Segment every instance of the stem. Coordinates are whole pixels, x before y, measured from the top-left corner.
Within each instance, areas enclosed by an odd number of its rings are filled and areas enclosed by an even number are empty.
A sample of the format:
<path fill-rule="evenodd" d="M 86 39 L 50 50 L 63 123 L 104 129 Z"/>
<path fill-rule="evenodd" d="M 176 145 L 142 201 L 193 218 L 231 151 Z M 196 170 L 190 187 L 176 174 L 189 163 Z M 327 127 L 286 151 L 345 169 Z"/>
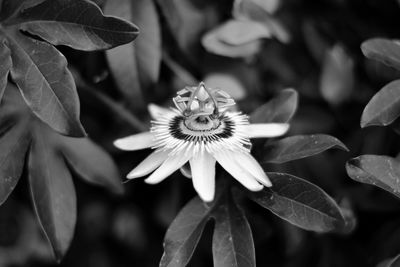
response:
<path fill-rule="evenodd" d="M 115 113 L 117 116 L 123 120 L 130 126 L 134 129 L 140 132 L 148 130 L 145 124 L 143 123 L 127 109 L 121 105 L 121 104 L 102 93 L 94 87 L 90 85 L 82 78 L 80 74 L 76 71 L 70 70 L 73 74 L 77 87 L 82 91 L 89 94 L 104 105 L 111 111 Z"/>
<path fill-rule="evenodd" d="M 175 74 L 181 81 L 188 85 L 191 85 L 198 84 L 198 80 L 190 73 L 181 66 L 176 62 L 165 52 L 163 52 L 162 57 L 162 58 L 164 62 Z"/>

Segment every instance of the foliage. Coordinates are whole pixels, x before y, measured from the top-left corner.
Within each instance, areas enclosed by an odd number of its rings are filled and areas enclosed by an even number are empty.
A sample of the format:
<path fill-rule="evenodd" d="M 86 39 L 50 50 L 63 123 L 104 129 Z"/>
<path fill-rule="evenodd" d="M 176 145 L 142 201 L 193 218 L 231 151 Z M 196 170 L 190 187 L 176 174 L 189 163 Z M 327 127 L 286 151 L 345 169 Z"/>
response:
<path fill-rule="evenodd" d="M 59 262 L 67 250 L 73 237 L 76 220 L 76 195 L 70 171 L 72 169 L 87 181 L 109 187 L 112 191 L 121 192 L 122 188 L 119 182 L 118 172 L 111 158 L 101 149 L 86 138 L 75 139 L 60 135 L 60 133 L 72 136 L 84 136 L 85 132 L 79 120 L 79 101 L 72 75 L 67 68 L 67 62 L 63 55 L 52 46 L 61 44 L 88 51 L 92 50 L 107 49 L 131 41 L 137 34 L 137 27 L 117 18 L 105 17 L 97 6 L 87 1 L 12 1 L 4 0 L 1 9 L 1 52 L 3 63 L 1 73 L 1 140 L 1 189 L 0 202 L 3 203 L 14 189 L 26 165 L 32 199 L 37 216 L 52 246 L 56 258 Z M 11 84 L 7 86 L 9 73 L 17 87 Z"/>
<path fill-rule="evenodd" d="M 0 0 L 0 265 L 9 266 L 155 266 L 328 266 L 397 266 L 399 261 L 400 231 L 400 187 L 399 139 L 400 127 L 400 52 L 398 27 L 399 1 L 324 0 L 320 1 L 233 0 Z M 151 103 L 169 107 L 176 92 L 188 85 L 196 85 L 199 81 L 224 90 L 236 100 L 238 109 L 249 115 L 250 123 L 291 123 L 288 135 L 278 139 L 252 140 L 251 152 L 265 170 L 273 185 L 258 192 L 250 192 L 234 181 L 223 168 L 217 167 L 216 197 L 212 203 L 202 202 L 196 195 L 190 180 L 181 176 L 191 176 L 185 167 L 157 186 L 144 184 L 141 179 L 122 184 L 120 179 L 149 152 L 121 152 L 112 147 L 114 139 L 149 129 L 150 121 L 146 107 Z M 100 186 L 89 186 L 81 181 Z"/>
<path fill-rule="evenodd" d="M 285 173 L 275 172 L 266 172 L 273 185 L 271 188 L 266 188 L 259 192 L 248 191 L 239 186 L 231 193 L 231 185 L 219 186 L 222 190 L 211 204 L 202 203 L 197 197 L 187 204 L 180 212 L 169 228 L 164 241 L 164 254 L 159 266 L 186 266 L 191 257 L 206 224 L 209 219 L 213 218 L 215 222 L 213 237 L 213 260 L 215 266 L 256 266 L 253 239 L 249 224 L 244 213 L 239 207 L 243 201 L 243 196 L 247 195 L 251 200 L 292 224 L 304 229 L 317 232 L 344 231 L 346 224 L 345 218 L 336 202 L 317 186 L 298 177 Z M 269 162 L 280 163 L 315 155 L 335 146 L 346 150 L 347 148 L 337 139 L 327 135 L 309 135 L 289 137 L 275 141 L 261 149 Z M 281 94 L 260 108 L 268 114 L 278 114 L 282 116 L 272 116 L 274 122 L 287 122 L 293 114 L 297 107 L 297 101 L 290 101 L 297 98 L 297 93 L 292 90 L 284 90 Z M 291 105 L 276 105 L 276 103 L 291 103 Z M 256 110 L 255 114 L 261 114 L 260 110 Z M 219 179 L 224 179 L 223 174 Z"/>
<path fill-rule="evenodd" d="M 400 163 L 398 159 L 389 156 L 373 155 L 363 155 L 347 161 L 346 168 L 349 176 L 353 179 L 360 182 L 377 186 L 399 197 L 400 169 Z M 400 115 L 400 105 L 399 98 L 400 80 L 396 80 L 387 84 L 379 91 L 374 95 L 364 109 L 361 119 L 361 127 L 375 126 L 387 126 L 393 124 Z M 400 69 L 398 64 L 400 52 L 400 48 L 398 41 L 378 38 L 374 38 L 366 41 L 361 45 L 361 49 L 366 57 L 379 61 L 389 66 Z M 394 259 L 385 266 L 397 266 L 396 259 Z"/>
<path fill-rule="evenodd" d="M 91 2 L 85 1 L 17 1 L 5 0 L 2 4 L 1 19 L 2 30 L 1 37 L 2 41 L 1 52 L 2 58 L 6 63 L 2 68 L 2 87 L 0 91 L 4 91 L 6 78 L 10 72 L 12 80 L 16 83 L 28 105 L 37 116 L 59 132 L 73 136 L 84 136 L 84 131 L 79 121 L 79 103 L 74 82 L 71 74 L 68 70 L 66 59 L 51 45 L 66 45 L 76 49 L 91 51 L 110 48 L 133 40 L 137 34 L 137 28 L 126 22 L 110 17 L 104 17 L 98 7 Z M 39 37 L 47 42 L 42 41 L 28 36 L 26 34 Z"/>

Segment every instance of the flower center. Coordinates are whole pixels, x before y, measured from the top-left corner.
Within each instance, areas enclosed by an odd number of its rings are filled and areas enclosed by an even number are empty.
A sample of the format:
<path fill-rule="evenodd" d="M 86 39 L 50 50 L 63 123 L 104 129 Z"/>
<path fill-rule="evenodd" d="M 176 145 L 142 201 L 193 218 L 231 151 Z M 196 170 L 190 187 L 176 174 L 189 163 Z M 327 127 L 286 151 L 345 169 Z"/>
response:
<path fill-rule="evenodd" d="M 171 121 L 169 125 L 169 130 L 173 137 L 181 140 L 192 141 L 211 141 L 216 140 L 220 138 L 227 138 L 232 136 L 234 128 L 234 123 L 229 117 L 223 116 L 217 119 L 212 120 L 208 118 L 210 120 L 198 122 L 197 121 L 198 118 L 194 120 L 189 120 L 183 116 L 175 116 Z"/>
<path fill-rule="evenodd" d="M 211 116 L 199 115 L 201 116 L 194 116 L 187 118 L 185 118 L 184 123 L 184 124 L 189 130 L 194 131 L 200 131 L 202 132 L 207 131 L 211 131 L 217 129 L 220 125 L 221 124 L 219 118 L 213 119 L 215 118 L 211 118 Z"/>
<path fill-rule="evenodd" d="M 197 87 L 187 87 L 177 93 L 179 95 L 173 98 L 174 103 L 176 106 L 188 120 L 201 124 L 211 123 L 213 121 L 221 115 L 221 109 L 231 106 L 235 104 L 234 100 L 226 93 L 221 90 L 211 88 L 207 88 L 202 81 Z"/>
<path fill-rule="evenodd" d="M 247 116 L 241 114 L 236 112 L 227 112 L 226 108 L 235 104 L 234 100 L 226 93 L 221 90 L 205 87 L 204 83 L 200 83 L 197 87 L 188 87 L 178 92 L 176 97 L 172 98 L 177 109 L 172 115 L 161 116 L 158 120 L 154 121 L 151 130 L 155 136 L 155 149 L 170 149 L 172 154 L 184 151 L 192 151 L 194 154 L 199 148 L 204 149 L 210 152 L 222 149 L 235 149 L 248 151 L 250 145 L 250 141 L 242 125 L 249 125 Z M 192 146 L 194 150 L 191 150 Z"/>

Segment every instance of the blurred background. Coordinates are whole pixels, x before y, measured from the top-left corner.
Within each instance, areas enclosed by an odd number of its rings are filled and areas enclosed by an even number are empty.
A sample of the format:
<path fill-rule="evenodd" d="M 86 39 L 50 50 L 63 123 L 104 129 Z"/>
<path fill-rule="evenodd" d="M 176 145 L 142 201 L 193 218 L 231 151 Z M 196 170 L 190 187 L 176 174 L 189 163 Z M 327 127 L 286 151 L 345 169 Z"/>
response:
<path fill-rule="evenodd" d="M 220 87 L 236 99 L 241 110 L 249 114 L 285 88 L 295 88 L 300 96 L 299 108 L 293 120 L 289 135 L 317 133 L 331 134 L 346 144 L 351 152 L 329 151 L 317 156 L 285 164 L 279 168 L 311 181 L 325 190 L 344 208 L 355 217 L 355 230 L 346 234 L 319 234 L 304 231 L 288 224 L 259 207 L 249 203 L 248 215 L 255 239 L 257 266 L 319 266 L 386 266 L 384 261 L 400 252 L 400 200 L 379 189 L 352 181 L 345 172 L 345 163 L 349 158 L 364 154 L 382 154 L 397 157 L 400 140 L 393 129 L 372 127 L 361 130 L 359 122 L 363 109 L 373 95 L 386 83 L 400 77 L 399 72 L 378 62 L 365 58 L 360 49 L 361 43 L 369 38 L 382 37 L 395 39 L 400 37 L 400 2 L 393 0 L 255 0 L 241 1 L 221 0 L 100 0 L 95 2 L 101 6 L 106 14 L 125 18 L 139 26 L 140 34 L 133 43 L 104 52 L 80 52 L 64 47 L 58 47 L 67 58 L 78 88 L 81 104 L 81 120 L 90 138 L 110 154 L 120 170 L 121 179 L 150 152 L 120 152 L 111 144 L 116 138 L 147 130 L 151 122 L 146 107 L 149 102 L 170 107 L 172 96 L 186 85 L 194 85 L 202 80 L 210 87 Z M 163 250 L 162 243 L 167 228 L 180 209 L 195 194 L 190 181 L 177 172 L 172 177 L 155 186 L 145 184 L 141 179 L 124 183 L 124 195 L 115 195 L 104 189 L 74 179 L 78 201 L 78 220 L 73 242 L 66 256 L 59 266 L 117 267 L 121 266 L 158 266 Z M 24 174 L 13 194 L 0 208 L 0 266 L 57 266 L 47 241 L 35 218 Z M 208 225 L 189 266 L 212 266 L 211 244 L 212 226 Z M 265 166 L 270 171 L 275 166 Z"/>

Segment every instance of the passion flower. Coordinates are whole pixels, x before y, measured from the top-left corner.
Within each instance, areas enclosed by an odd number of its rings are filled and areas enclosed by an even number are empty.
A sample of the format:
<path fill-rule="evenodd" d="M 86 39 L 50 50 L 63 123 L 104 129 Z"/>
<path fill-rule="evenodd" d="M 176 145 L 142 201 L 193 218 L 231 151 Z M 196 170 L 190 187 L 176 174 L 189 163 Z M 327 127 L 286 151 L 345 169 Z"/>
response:
<path fill-rule="evenodd" d="M 177 93 L 173 100 L 176 108 L 167 109 L 158 107 L 154 105 L 149 105 L 149 111 L 154 119 L 150 131 L 137 134 L 116 140 L 113 144 L 120 149 L 129 151 L 150 148 L 155 150 L 126 176 L 130 179 L 150 175 L 144 181 L 150 184 L 155 184 L 162 181 L 189 161 L 192 175 L 193 186 L 203 200 L 208 202 L 214 200 L 215 186 L 215 167 L 216 161 L 233 177 L 251 191 L 260 191 L 264 186 L 268 187 L 273 186 L 260 165 L 250 153 L 251 143 L 250 138 L 268 138 L 280 136 L 287 132 L 289 125 L 285 123 L 272 123 L 250 124 L 247 116 L 239 112 L 229 111 L 228 109 L 235 105 L 234 100 L 224 91 L 207 87 L 201 82 L 198 86 L 185 88 Z"/>

